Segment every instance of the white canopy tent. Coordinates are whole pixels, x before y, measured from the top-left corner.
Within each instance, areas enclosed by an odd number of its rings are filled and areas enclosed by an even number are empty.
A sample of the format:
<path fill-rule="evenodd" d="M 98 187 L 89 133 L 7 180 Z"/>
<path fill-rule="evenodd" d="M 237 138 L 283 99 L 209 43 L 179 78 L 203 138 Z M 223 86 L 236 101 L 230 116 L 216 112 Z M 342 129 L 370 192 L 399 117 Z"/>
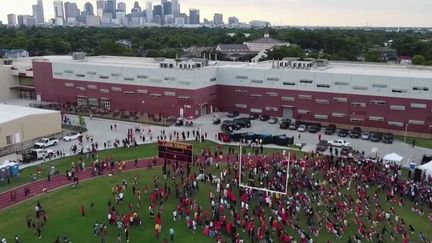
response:
<path fill-rule="evenodd" d="M 402 165 L 402 162 L 404 158 L 401 156 L 395 153 L 392 153 L 385 155 L 383 159 L 383 162 L 386 163 L 395 163 L 399 165 Z"/>
<path fill-rule="evenodd" d="M 432 177 L 432 161 L 429 162 L 418 167 L 418 169 L 421 169 L 419 170 L 425 171 L 426 175 L 427 176 L 431 175 Z"/>

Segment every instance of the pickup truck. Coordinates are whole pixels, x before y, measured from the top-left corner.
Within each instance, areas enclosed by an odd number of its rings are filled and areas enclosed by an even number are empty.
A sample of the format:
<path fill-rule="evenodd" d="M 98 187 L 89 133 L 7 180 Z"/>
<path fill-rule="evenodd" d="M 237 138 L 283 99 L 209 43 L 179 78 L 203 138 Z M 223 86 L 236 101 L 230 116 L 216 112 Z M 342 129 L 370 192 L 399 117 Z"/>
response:
<path fill-rule="evenodd" d="M 58 139 L 54 138 L 43 138 L 41 139 L 36 143 L 34 145 L 35 148 L 44 148 L 57 145 L 59 141 Z"/>
<path fill-rule="evenodd" d="M 350 143 L 346 141 L 341 139 L 336 139 L 338 140 L 334 140 L 328 141 L 328 144 L 334 147 L 340 147 L 345 146 L 350 147 Z"/>
<path fill-rule="evenodd" d="M 21 153 L 17 155 L 18 162 L 19 161 L 25 163 L 26 163 L 42 159 L 46 158 L 50 158 L 54 155 L 54 151 L 49 149 L 31 149 L 33 150 L 24 151 Z"/>

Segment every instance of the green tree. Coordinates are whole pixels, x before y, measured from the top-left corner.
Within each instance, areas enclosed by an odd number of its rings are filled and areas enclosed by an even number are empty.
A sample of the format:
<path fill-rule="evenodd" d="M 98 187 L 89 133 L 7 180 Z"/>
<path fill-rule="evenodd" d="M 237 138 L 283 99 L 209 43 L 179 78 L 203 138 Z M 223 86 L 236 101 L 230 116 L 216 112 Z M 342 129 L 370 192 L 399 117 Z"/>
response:
<path fill-rule="evenodd" d="M 426 64 L 426 60 L 424 56 L 422 55 L 415 55 L 413 58 L 412 63 L 415 65 L 422 65 Z"/>
<path fill-rule="evenodd" d="M 370 50 L 366 53 L 366 57 L 365 58 L 367 62 L 380 62 L 380 53 L 376 50 Z"/>

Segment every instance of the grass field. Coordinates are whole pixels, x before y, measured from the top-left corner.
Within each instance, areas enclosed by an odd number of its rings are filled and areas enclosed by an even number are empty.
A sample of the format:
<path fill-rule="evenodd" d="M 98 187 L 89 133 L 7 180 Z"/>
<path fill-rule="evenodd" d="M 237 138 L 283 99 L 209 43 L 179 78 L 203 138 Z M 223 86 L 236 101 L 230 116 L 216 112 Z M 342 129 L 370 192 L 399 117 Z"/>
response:
<path fill-rule="evenodd" d="M 406 137 L 406 141 L 405 142 L 410 145 L 411 145 L 413 144 L 413 140 L 415 140 L 415 146 L 417 146 L 432 149 L 432 139 L 423 138 L 411 137 Z M 396 139 L 400 141 L 404 142 L 405 137 L 403 136 L 395 136 L 395 140 Z"/>
<path fill-rule="evenodd" d="M 77 155 L 77 156 L 66 157 L 46 162 L 42 164 L 24 169 L 20 171 L 21 176 L 10 179 L 10 184 L 3 182 L 0 186 L 0 193 L 23 184 L 30 183 L 32 179 L 31 174 L 38 174 L 38 178 L 47 178 L 49 172 L 49 168 L 54 164 L 57 170 L 63 173 L 68 169 L 70 169 L 72 161 L 76 163 L 82 157 L 87 165 L 92 162 L 92 158 L 87 158 L 87 155 L 81 156 Z M 145 158 L 150 158 L 157 155 L 157 144 L 152 143 L 129 148 L 124 148 L 124 147 L 107 150 L 98 151 L 98 156 L 99 160 L 111 157 L 114 161 L 123 160 L 133 160 L 136 158 L 140 159 Z M 206 141 L 202 143 L 196 142 L 187 142 L 193 144 L 194 154 L 201 154 L 202 149 L 209 148 L 215 148 L 216 143 L 210 141 Z M 269 154 L 282 151 L 280 149 L 264 148 L 264 153 Z M 225 145 L 221 147 L 225 154 L 229 147 L 234 147 L 238 153 L 238 146 L 231 146 Z M 35 173 L 38 166 L 41 170 L 40 174 Z"/>

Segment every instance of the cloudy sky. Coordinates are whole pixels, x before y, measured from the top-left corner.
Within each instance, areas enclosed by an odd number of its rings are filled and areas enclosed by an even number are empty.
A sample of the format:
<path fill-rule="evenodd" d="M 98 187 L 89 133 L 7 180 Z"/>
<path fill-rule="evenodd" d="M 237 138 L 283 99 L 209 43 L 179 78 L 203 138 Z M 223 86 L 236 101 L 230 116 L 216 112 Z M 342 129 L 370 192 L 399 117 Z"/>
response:
<path fill-rule="evenodd" d="M 268 20 L 274 25 L 309 25 L 332 26 L 363 26 L 367 25 L 374 26 L 432 26 L 432 0 L 179 0 L 182 11 L 186 12 L 190 8 L 197 8 L 201 10 L 201 19 L 205 18 L 212 19 L 213 13 L 218 12 L 224 14 L 224 20 L 227 21 L 227 16 L 236 16 L 243 22 L 247 22 L 251 20 Z M 0 0 L 0 20 L 6 23 L 6 15 L 10 13 L 21 14 L 31 14 L 32 10 L 31 6 L 38 0 Z M 53 17 L 53 0 L 44 0 L 45 19 Z M 95 6 L 96 0 L 69 0 L 72 2 L 76 2 L 82 10 L 84 3 L 89 1 Z M 128 11 L 130 10 L 133 4 L 134 0 L 123 0 L 126 2 Z M 139 0 L 141 7 L 145 5 L 146 0 Z M 153 1 L 153 4 L 158 4 L 160 1 Z"/>

